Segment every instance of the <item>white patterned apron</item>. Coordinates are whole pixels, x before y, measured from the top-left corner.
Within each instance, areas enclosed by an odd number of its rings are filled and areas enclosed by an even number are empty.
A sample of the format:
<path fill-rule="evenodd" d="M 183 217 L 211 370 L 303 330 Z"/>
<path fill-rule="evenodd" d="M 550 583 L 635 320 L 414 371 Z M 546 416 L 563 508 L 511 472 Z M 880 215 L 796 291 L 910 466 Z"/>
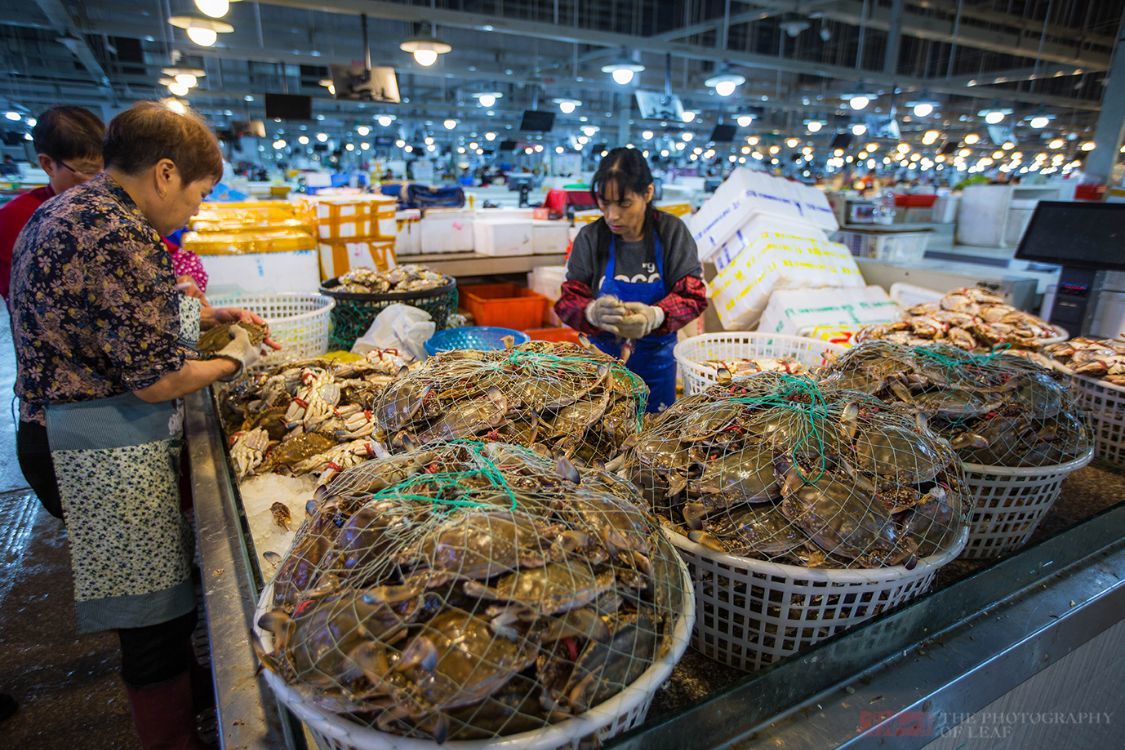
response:
<path fill-rule="evenodd" d="M 183 408 L 180 400 L 149 404 L 131 393 L 76 403 L 47 405 L 47 433 L 64 512 L 73 574 L 77 624 L 79 633 L 154 625 L 188 613 L 195 605 L 190 569 L 193 547 L 191 530 L 180 509 L 179 467 L 183 438 Z M 179 333 L 182 343 L 196 344 L 199 330 L 199 300 L 182 297 Z"/>

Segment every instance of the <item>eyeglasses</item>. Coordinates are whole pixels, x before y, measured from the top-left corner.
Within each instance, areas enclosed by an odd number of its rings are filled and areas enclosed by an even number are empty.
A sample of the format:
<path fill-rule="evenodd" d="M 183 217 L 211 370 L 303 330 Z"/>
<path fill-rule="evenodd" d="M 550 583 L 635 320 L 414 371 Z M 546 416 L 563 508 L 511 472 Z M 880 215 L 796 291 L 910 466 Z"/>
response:
<path fill-rule="evenodd" d="M 60 160 L 56 160 L 57 163 L 75 175 L 75 176 L 88 179 L 94 177 L 97 173 L 101 171 L 101 167 L 94 168 L 93 171 L 80 170 Z"/>

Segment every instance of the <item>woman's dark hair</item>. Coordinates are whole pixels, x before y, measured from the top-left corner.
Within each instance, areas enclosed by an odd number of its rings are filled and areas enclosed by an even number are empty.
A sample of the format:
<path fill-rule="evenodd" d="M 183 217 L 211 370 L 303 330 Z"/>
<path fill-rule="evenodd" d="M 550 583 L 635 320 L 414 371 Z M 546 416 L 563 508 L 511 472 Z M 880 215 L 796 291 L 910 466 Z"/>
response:
<path fill-rule="evenodd" d="M 36 124 L 32 130 L 32 138 L 36 153 L 45 155 L 56 161 L 68 161 L 78 159 L 95 159 L 101 157 L 105 126 L 99 118 L 87 109 L 76 106 L 57 106 L 46 110 L 38 116 Z"/>
<path fill-rule="evenodd" d="M 619 147 L 613 149 L 602 159 L 592 180 L 591 192 L 595 199 L 605 199 L 607 184 L 614 184 L 617 188 L 616 192 L 620 200 L 627 191 L 643 196 L 654 181 L 649 165 L 640 151 L 633 148 Z"/>
<path fill-rule="evenodd" d="M 146 101 L 137 103 L 113 118 L 106 129 L 103 153 L 106 167 L 119 169 L 127 174 L 135 175 L 167 158 L 175 164 L 185 184 L 209 176 L 219 180 L 223 172 L 222 154 L 216 137 L 200 117 L 190 110 L 180 114 L 157 102 Z"/>
<path fill-rule="evenodd" d="M 608 184 L 615 184 L 619 201 L 628 191 L 643 197 L 654 181 L 647 161 L 638 149 L 619 147 L 610 151 L 601 161 L 591 183 L 591 193 L 595 199 L 605 197 L 605 189 Z M 603 217 L 593 224 L 596 235 L 595 261 L 599 265 L 603 265 L 608 257 L 612 234 Z M 656 210 L 650 202 L 646 209 L 642 234 L 647 258 L 655 259 Z"/>

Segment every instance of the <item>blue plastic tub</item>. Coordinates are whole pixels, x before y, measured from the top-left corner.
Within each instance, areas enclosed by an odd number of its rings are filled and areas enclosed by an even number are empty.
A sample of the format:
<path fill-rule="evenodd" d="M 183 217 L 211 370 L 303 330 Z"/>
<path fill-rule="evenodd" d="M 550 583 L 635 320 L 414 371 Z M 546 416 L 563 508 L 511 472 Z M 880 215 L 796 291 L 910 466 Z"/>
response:
<path fill-rule="evenodd" d="M 527 343 L 531 339 L 527 334 L 513 329 L 487 326 L 469 326 L 438 331 L 424 343 L 424 348 L 430 356 L 443 351 L 465 349 L 496 350 L 504 348 L 504 337 L 511 336 L 514 340 L 514 345 Z"/>

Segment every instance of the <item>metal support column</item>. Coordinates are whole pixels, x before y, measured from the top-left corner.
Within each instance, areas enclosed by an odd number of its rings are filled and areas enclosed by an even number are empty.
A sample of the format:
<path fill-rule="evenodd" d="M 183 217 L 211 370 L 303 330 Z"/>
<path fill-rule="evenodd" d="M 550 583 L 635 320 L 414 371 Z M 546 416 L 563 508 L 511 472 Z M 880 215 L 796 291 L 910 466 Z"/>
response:
<path fill-rule="evenodd" d="M 631 114 L 631 93 L 619 93 L 617 103 L 618 127 L 617 143 L 613 146 L 623 146 L 630 142 L 630 135 L 629 118 Z"/>
<path fill-rule="evenodd" d="M 1111 177 L 1125 129 L 1125 12 L 1124 10 L 1117 31 L 1117 36 L 1112 59 L 1102 98 L 1101 108 L 1096 125 L 1094 141 L 1096 147 L 1087 157 L 1085 164 L 1085 173 L 1096 182 L 1107 183 Z"/>
<path fill-rule="evenodd" d="M 892 84 L 896 73 L 901 40 L 901 30 L 904 0 L 894 0 L 891 11 L 884 63 L 884 73 L 891 78 Z"/>

